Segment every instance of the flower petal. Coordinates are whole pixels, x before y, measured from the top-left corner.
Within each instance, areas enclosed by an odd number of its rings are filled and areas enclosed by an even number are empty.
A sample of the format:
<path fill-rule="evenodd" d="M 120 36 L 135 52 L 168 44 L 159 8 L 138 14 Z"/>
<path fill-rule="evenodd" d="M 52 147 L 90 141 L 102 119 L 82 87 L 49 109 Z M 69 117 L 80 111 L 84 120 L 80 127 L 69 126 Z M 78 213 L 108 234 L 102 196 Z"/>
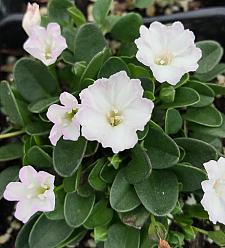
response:
<path fill-rule="evenodd" d="M 23 184 L 28 185 L 34 182 L 35 180 L 36 182 L 37 171 L 31 166 L 25 166 L 21 168 L 19 172 L 19 177 L 22 183 L 25 183 Z"/>
<path fill-rule="evenodd" d="M 51 144 L 55 146 L 62 135 L 61 127 L 59 127 L 59 126 L 55 124 L 52 128 L 50 132 L 49 138 L 51 142 Z"/>
<path fill-rule="evenodd" d="M 12 182 L 8 184 L 4 192 L 4 198 L 9 201 L 20 201 L 22 199 L 26 198 L 27 193 L 27 189 L 22 183 L 18 182 Z"/>
<path fill-rule="evenodd" d="M 61 104 L 62 104 L 69 109 L 76 109 L 78 106 L 78 102 L 76 98 L 71 94 L 67 92 L 63 92 L 62 94 L 61 92 L 60 99 Z"/>
<path fill-rule="evenodd" d="M 64 106 L 56 105 L 58 104 L 54 104 L 52 105 L 48 108 L 47 115 L 48 119 L 52 122 L 59 125 L 62 123 L 62 119 L 63 119 L 67 111 L 67 110 Z"/>

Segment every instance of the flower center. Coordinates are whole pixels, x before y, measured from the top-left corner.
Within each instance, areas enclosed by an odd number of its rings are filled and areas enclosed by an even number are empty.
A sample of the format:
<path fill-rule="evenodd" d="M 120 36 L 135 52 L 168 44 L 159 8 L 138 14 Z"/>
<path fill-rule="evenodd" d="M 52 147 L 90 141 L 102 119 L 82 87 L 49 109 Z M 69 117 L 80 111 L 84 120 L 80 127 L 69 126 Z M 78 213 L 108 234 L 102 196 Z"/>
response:
<path fill-rule="evenodd" d="M 173 57 L 172 53 L 168 52 L 167 52 L 163 54 L 158 56 L 155 58 L 155 62 L 157 65 L 161 65 L 163 66 L 171 64 Z"/>
<path fill-rule="evenodd" d="M 41 186 L 37 188 L 36 193 L 38 196 L 42 195 L 51 188 L 47 185 L 45 184 L 41 185 Z"/>
<path fill-rule="evenodd" d="M 37 198 L 43 199 L 45 198 L 44 193 L 50 189 L 50 187 L 46 184 L 37 185 L 33 184 L 30 184 L 28 187 L 29 192 L 27 196 L 28 199 L 34 198 L 39 197 Z"/>
<path fill-rule="evenodd" d="M 76 114 L 78 110 L 76 109 L 72 109 L 72 111 L 70 112 L 66 112 L 62 120 L 62 125 L 65 126 L 69 125 Z"/>
<path fill-rule="evenodd" d="M 110 111 L 107 116 L 107 119 L 110 125 L 113 127 L 117 126 L 122 123 L 122 118 L 123 120 L 121 112 L 117 109 L 114 109 Z"/>
<path fill-rule="evenodd" d="M 224 195 L 225 193 L 225 189 L 224 191 L 225 185 L 225 180 L 219 179 L 218 179 L 214 182 L 213 187 L 214 188 L 217 195 L 220 196 Z"/>

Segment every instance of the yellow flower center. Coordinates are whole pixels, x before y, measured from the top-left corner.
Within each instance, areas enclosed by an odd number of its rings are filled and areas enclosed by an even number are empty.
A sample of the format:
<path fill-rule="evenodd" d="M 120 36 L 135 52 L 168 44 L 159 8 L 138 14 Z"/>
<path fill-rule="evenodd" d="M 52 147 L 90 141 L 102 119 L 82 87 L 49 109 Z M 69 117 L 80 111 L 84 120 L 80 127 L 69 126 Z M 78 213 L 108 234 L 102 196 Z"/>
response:
<path fill-rule="evenodd" d="M 117 109 L 114 109 L 110 111 L 107 116 L 107 120 L 112 127 L 119 126 L 117 125 L 121 124 L 123 119 L 122 116 L 121 112 Z"/>
<path fill-rule="evenodd" d="M 171 64 L 173 57 L 172 53 L 168 52 L 165 53 L 156 57 L 155 59 L 155 63 L 158 65 L 163 65 L 161 66 L 169 65 Z"/>
<path fill-rule="evenodd" d="M 36 193 L 38 196 L 42 195 L 51 188 L 47 185 L 45 184 L 43 185 L 41 185 L 41 186 L 37 188 Z"/>

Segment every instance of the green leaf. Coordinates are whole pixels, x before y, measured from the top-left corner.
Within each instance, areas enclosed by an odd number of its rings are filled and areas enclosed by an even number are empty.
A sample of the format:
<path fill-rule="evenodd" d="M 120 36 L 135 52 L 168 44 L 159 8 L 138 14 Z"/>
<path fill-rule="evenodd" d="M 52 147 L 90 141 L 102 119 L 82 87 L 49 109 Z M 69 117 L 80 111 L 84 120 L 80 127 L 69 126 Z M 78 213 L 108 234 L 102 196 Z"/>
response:
<path fill-rule="evenodd" d="M 218 75 L 223 74 L 224 74 L 225 70 L 225 64 L 223 63 L 219 63 L 221 64 L 218 64 L 210 71 L 206 73 L 200 74 L 202 73 L 195 73 L 194 76 L 199 80 L 203 82 L 207 82 L 211 81 L 217 77 Z"/>
<path fill-rule="evenodd" d="M 136 208 L 136 207 L 140 205 L 140 202 L 138 198 L 132 185 L 129 184 L 125 177 L 124 169 L 123 169 L 118 172 L 118 173 L 114 181 L 110 191 L 110 203 L 113 209 L 114 209 L 119 212 L 127 212 L 132 210 Z"/>
<path fill-rule="evenodd" d="M 25 130 L 28 135 L 35 136 L 41 136 L 49 134 L 50 130 L 52 126 L 52 124 L 41 121 L 36 121 L 38 122 L 30 122 L 26 125 Z"/>
<path fill-rule="evenodd" d="M 218 64 L 221 59 L 223 55 L 223 49 L 219 43 L 215 41 L 210 40 L 206 40 L 197 43 L 197 47 L 199 47 L 202 51 L 202 57 L 200 61 L 198 62 L 199 66 L 196 72 L 199 73 L 206 73 L 210 71 Z"/>
<path fill-rule="evenodd" d="M 218 231 L 209 231 L 208 233 L 208 237 L 214 241 L 217 245 L 221 247 L 225 246 L 225 235 L 224 231 L 220 230 L 216 230 Z"/>
<path fill-rule="evenodd" d="M 83 138 L 79 138 L 79 140 L 74 142 L 75 141 L 70 141 L 61 139 L 56 143 L 58 144 L 54 147 L 53 154 L 53 163 L 55 171 L 60 175 L 64 177 L 68 177 L 73 175 L 79 167 L 81 163 L 84 156 L 87 144 L 87 141 Z"/>
<path fill-rule="evenodd" d="M 100 173 L 100 176 L 103 181 L 107 183 L 111 183 L 110 184 L 114 181 L 115 175 L 116 177 L 117 172 L 114 168 L 113 166 L 110 166 L 110 162 L 109 164 L 105 164 L 102 169 Z"/>
<path fill-rule="evenodd" d="M 185 192 L 192 192 L 201 188 L 201 182 L 205 180 L 206 180 L 206 174 L 201 169 L 194 167 L 190 165 L 184 164 L 177 164 L 176 166 L 172 168 L 173 171 L 176 175 L 178 179 L 178 181 L 182 183 L 182 191 Z"/>
<path fill-rule="evenodd" d="M 147 149 L 147 153 L 150 159 L 153 168 L 159 169 L 171 167 L 175 165 L 179 160 L 179 158 L 180 154 L 179 149 L 175 142 L 167 135 L 163 132 L 159 130 L 152 128 L 151 127 L 145 139 L 144 144 L 145 148 Z"/>
<path fill-rule="evenodd" d="M 52 77 L 47 68 L 47 67 L 39 62 L 32 60 L 34 59 L 25 58 L 21 58 L 16 64 L 14 70 L 14 79 L 15 77 L 16 86 L 19 92 L 27 101 L 31 102 L 35 102 L 41 99 L 51 97 L 49 96 L 55 95 L 58 91 L 58 84 L 55 78 Z"/>
<path fill-rule="evenodd" d="M 69 21 L 69 16 L 67 10 L 68 8 L 73 7 L 73 4 L 68 0 L 50 0 L 48 6 L 48 12 L 49 18 L 51 22 L 56 22 L 60 24 L 61 25 L 66 25 Z"/>
<path fill-rule="evenodd" d="M 43 149 L 38 146 L 34 146 L 30 148 L 27 153 L 27 158 L 29 162 L 29 164 L 31 164 L 37 167 L 42 169 L 45 168 L 52 168 L 53 166 L 52 158 L 51 158 L 49 154 L 44 151 Z"/>
<path fill-rule="evenodd" d="M 114 39 L 119 40 L 123 42 L 133 42 L 139 35 L 139 29 L 142 24 L 143 24 L 143 20 L 141 16 L 138 14 L 134 13 L 130 13 L 121 17 L 116 23 L 113 27 L 111 31 L 111 34 Z"/>
<path fill-rule="evenodd" d="M 94 228 L 94 230 L 93 237 L 96 243 L 101 242 L 102 242 L 106 241 L 107 237 L 107 227 L 105 226 L 100 226 L 102 227 L 98 227 Z"/>
<path fill-rule="evenodd" d="M 150 176 L 151 170 L 152 169 L 151 162 L 148 156 L 142 147 L 138 144 L 131 150 L 131 161 L 130 161 L 125 169 L 125 176 L 127 180 L 130 184 L 133 184 L 138 183 L 143 180 Z"/>
<path fill-rule="evenodd" d="M 223 119 L 221 113 L 215 108 L 211 106 L 206 106 L 208 107 L 196 108 L 189 108 L 184 116 L 184 118 L 188 121 L 196 123 L 204 126 L 211 127 L 218 127 L 222 125 Z"/>
<path fill-rule="evenodd" d="M 37 219 L 37 216 L 32 217 L 24 226 L 23 224 L 23 226 L 20 230 L 16 238 L 15 247 L 16 248 L 30 248 L 29 243 L 29 238 L 30 232 Z"/>
<path fill-rule="evenodd" d="M 199 133 L 205 135 L 213 136 L 214 137 L 225 138 L 225 116 L 223 113 L 222 115 L 223 121 L 221 126 L 217 127 L 208 127 L 193 123 L 191 124 L 191 128 L 194 132 Z"/>
<path fill-rule="evenodd" d="M 217 160 L 217 156 L 218 157 L 216 149 L 207 143 L 200 140 L 189 138 L 178 138 L 174 140 L 177 141 L 175 142 L 185 150 L 185 155 L 182 161 L 182 162 L 186 162 L 191 164 L 194 166 L 201 168 L 203 168 L 203 163 L 207 162 L 210 160 Z"/>
<path fill-rule="evenodd" d="M 207 83 L 208 86 L 214 91 L 215 95 L 225 95 L 225 87 L 216 83 Z"/>
<path fill-rule="evenodd" d="M 159 216 L 163 216 L 169 214 L 174 208 L 177 202 L 178 198 L 179 189 L 178 188 L 178 182 L 176 177 L 174 173 L 170 171 L 164 170 L 158 171 L 153 171 L 149 178 L 140 183 L 135 185 L 135 189 L 138 195 L 138 196 L 145 208 L 153 214 Z"/>
<path fill-rule="evenodd" d="M 102 33 L 96 25 L 91 23 L 89 23 L 81 26 L 77 32 L 76 38 L 75 41 L 75 48 L 74 53 L 76 62 L 77 61 L 83 61 L 90 62 L 93 57 L 98 53 L 102 51 L 106 45 L 106 42 Z"/>
<path fill-rule="evenodd" d="M 44 214 L 42 215 L 41 215 L 33 226 L 30 233 L 29 239 L 29 243 L 30 247 L 35 248 L 54 248 L 60 243 L 67 239 L 67 237 L 69 237 L 73 230 L 73 228 L 69 227 L 64 220 L 49 220 Z"/>
<path fill-rule="evenodd" d="M 199 93 L 200 99 L 200 101 L 192 106 L 195 107 L 203 107 L 211 104 L 212 103 L 213 103 L 215 95 L 213 90 L 208 86 L 207 85 L 197 81 L 189 81 L 186 85 L 186 87 L 189 87 L 195 90 Z"/>
<path fill-rule="evenodd" d="M 104 48 L 104 50 L 95 55 L 90 62 L 84 71 L 81 77 L 81 84 L 83 83 L 85 79 L 89 78 L 93 79 L 97 79 L 97 76 L 100 69 L 104 63 L 109 57 L 110 56 L 110 52 L 108 48 Z M 81 88 L 83 88 L 83 85 L 81 85 Z"/>
<path fill-rule="evenodd" d="M 113 0 L 97 0 L 94 5 L 93 8 L 93 15 L 95 22 L 103 26 L 106 20 L 106 18 L 110 10 Z"/>
<path fill-rule="evenodd" d="M 111 57 L 105 62 L 99 72 L 98 77 L 99 78 L 103 78 L 101 77 L 108 78 L 112 75 L 118 72 L 122 71 L 126 71 L 129 76 L 129 70 L 126 64 L 121 58 L 117 57 Z"/>
<path fill-rule="evenodd" d="M 77 187 L 76 182 L 77 175 L 76 172 L 73 176 L 64 178 L 63 180 L 63 184 L 65 192 L 68 192 L 66 193 L 76 191 L 77 188 L 76 185 Z"/>
<path fill-rule="evenodd" d="M 87 230 L 86 230 L 82 228 L 77 228 L 79 229 L 74 229 L 74 230 L 70 236 L 64 241 L 57 246 L 57 248 L 63 248 L 73 246 L 78 244 L 83 240 L 87 233 Z"/>
<path fill-rule="evenodd" d="M 59 100 L 59 98 L 57 97 L 51 97 L 53 98 L 42 99 L 32 103 L 28 105 L 28 108 L 30 112 L 35 113 L 41 113 L 46 111 L 50 105 L 51 105 L 58 102 Z"/>
<path fill-rule="evenodd" d="M 123 213 L 119 213 L 119 216 L 122 222 L 127 225 L 135 228 L 140 229 L 144 226 L 145 222 L 148 220 L 150 213 L 142 206 L 139 207 L 135 209 L 130 212 Z"/>
<path fill-rule="evenodd" d="M 167 108 L 181 108 L 193 105 L 199 102 L 200 101 L 200 97 L 198 93 L 194 90 L 189 88 L 183 87 L 179 87 L 181 88 L 176 89 L 176 92 L 174 102 L 162 105 Z"/>
<path fill-rule="evenodd" d="M 7 161 L 9 161 L 21 158 L 23 155 L 23 147 L 21 143 L 11 143 L 4 145 L 0 147 L 0 162 Z"/>
<path fill-rule="evenodd" d="M 105 187 L 106 187 L 106 183 L 100 178 L 100 173 L 102 169 L 105 164 L 105 159 L 99 159 L 94 167 L 91 171 L 88 177 L 88 181 L 89 183 L 95 190 L 100 191 L 104 191 Z"/>
<path fill-rule="evenodd" d="M 69 226 L 76 227 L 78 227 L 82 225 L 89 217 L 91 213 L 94 206 L 95 199 L 95 195 L 93 194 L 92 194 L 88 197 L 84 197 L 80 196 L 75 192 L 70 192 L 72 193 L 67 193 L 65 200 L 64 211 L 65 219 Z"/>
<path fill-rule="evenodd" d="M 136 0 L 135 3 L 135 7 L 140 8 L 145 8 L 149 6 L 154 3 L 154 0 Z"/>
<path fill-rule="evenodd" d="M 140 232 L 136 229 L 120 224 L 115 224 L 111 226 L 108 231 L 108 235 L 107 240 L 104 245 L 104 248 L 135 248 L 139 247 L 140 241 Z"/>
<path fill-rule="evenodd" d="M 190 77 L 189 74 L 190 73 L 187 73 L 183 75 L 181 79 L 174 87 L 176 89 L 182 86 L 188 82 Z"/>
<path fill-rule="evenodd" d="M 152 76 L 150 72 L 151 71 L 141 66 L 138 66 L 132 63 L 129 63 L 128 66 L 130 73 L 133 79 L 134 78 L 144 78 L 148 79 L 153 77 Z"/>
<path fill-rule="evenodd" d="M 27 119 L 27 115 L 26 111 L 27 107 L 25 103 L 22 100 L 16 99 L 16 97 L 13 92 L 8 82 L 4 81 L 0 83 L 0 95 L 1 103 L 4 109 L 4 110 L 8 117 L 11 123 L 21 126 L 23 126 Z"/>
<path fill-rule="evenodd" d="M 79 26 L 85 23 L 86 23 L 86 19 L 82 12 L 75 6 L 71 6 L 73 7 L 69 7 L 68 10 L 69 13 L 73 20 L 77 27 L 78 26 Z"/>
<path fill-rule="evenodd" d="M 165 122 L 165 132 L 168 134 L 175 134 L 182 128 L 183 122 L 182 118 L 178 110 L 174 109 L 169 109 L 166 111 Z"/>
<path fill-rule="evenodd" d="M 11 182 L 17 181 L 18 180 L 19 168 L 20 170 L 19 166 L 9 166 L 11 167 L 7 167 L 7 168 L 0 172 L 0 201 L 3 196 L 3 194 L 7 185 Z"/>
<path fill-rule="evenodd" d="M 92 229 L 96 227 L 103 226 L 109 224 L 113 217 L 113 211 L 112 209 L 107 207 L 107 201 L 103 200 L 101 200 L 97 203 L 96 203 L 90 215 L 84 224 L 85 227 L 89 229 Z"/>

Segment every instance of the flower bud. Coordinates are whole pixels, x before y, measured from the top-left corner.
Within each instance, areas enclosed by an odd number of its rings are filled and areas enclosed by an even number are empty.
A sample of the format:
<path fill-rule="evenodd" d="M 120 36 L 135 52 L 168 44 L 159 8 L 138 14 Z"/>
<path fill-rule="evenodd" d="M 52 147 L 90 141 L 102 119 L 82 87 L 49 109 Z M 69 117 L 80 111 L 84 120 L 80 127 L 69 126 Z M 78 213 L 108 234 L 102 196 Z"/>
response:
<path fill-rule="evenodd" d="M 159 96 L 161 101 L 165 103 L 170 103 L 174 101 L 175 95 L 175 89 L 171 86 L 167 86 L 169 87 L 165 87 L 161 89 L 160 94 Z"/>
<path fill-rule="evenodd" d="M 41 15 L 39 9 L 39 5 L 35 3 L 33 4 L 28 3 L 27 10 L 23 18 L 23 20 L 22 24 L 23 28 L 28 35 L 31 35 L 33 28 L 33 27 L 38 26 L 41 24 Z"/>

